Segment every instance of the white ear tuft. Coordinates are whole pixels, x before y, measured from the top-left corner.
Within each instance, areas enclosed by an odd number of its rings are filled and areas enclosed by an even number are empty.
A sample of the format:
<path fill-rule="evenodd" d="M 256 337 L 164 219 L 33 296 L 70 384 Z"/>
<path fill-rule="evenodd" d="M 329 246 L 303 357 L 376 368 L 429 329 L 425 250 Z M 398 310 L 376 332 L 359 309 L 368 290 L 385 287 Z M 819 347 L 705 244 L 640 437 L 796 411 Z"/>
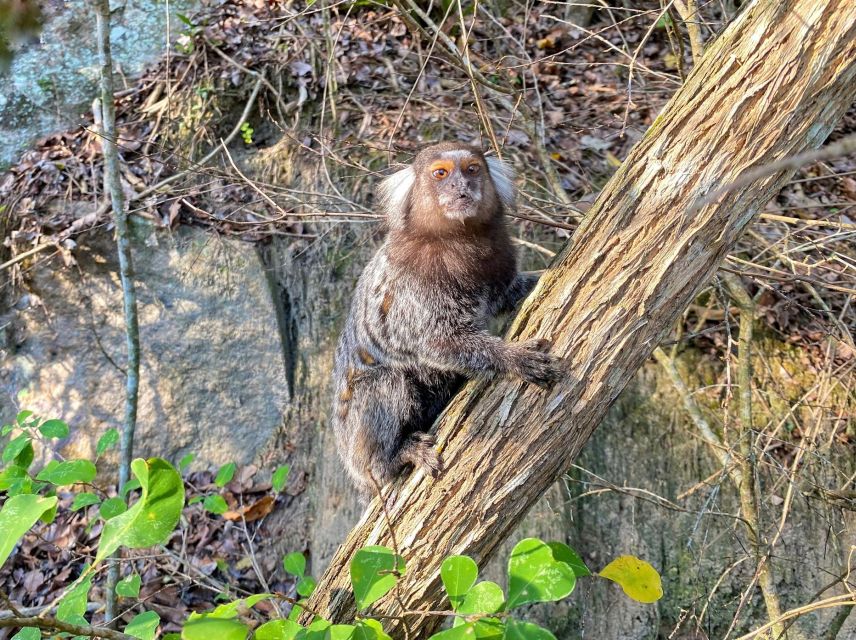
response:
<path fill-rule="evenodd" d="M 510 165 L 495 157 L 487 157 L 486 161 L 498 196 L 504 206 L 509 209 L 514 207 L 516 194 L 516 189 L 514 184 L 515 174 L 513 169 Z"/>
<path fill-rule="evenodd" d="M 381 181 L 378 188 L 378 194 L 380 205 L 386 214 L 390 227 L 400 226 L 404 222 L 405 208 L 415 180 L 413 168 L 409 166 L 392 174 Z"/>

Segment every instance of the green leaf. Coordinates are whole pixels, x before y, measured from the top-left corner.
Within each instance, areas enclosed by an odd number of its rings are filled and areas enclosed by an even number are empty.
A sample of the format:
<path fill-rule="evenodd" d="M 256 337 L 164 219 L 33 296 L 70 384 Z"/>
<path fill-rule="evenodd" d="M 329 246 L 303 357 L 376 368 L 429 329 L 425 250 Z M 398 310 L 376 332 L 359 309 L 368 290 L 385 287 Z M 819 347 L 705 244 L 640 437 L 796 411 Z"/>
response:
<path fill-rule="evenodd" d="M 215 480 L 216 485 L 221 488 L 231 481 L 237 468 L 236 464 L 232 462 L 221 466 L 217 473 Z"/>
<path fill-rule="evenodd" d="M 430 636 L 430 640 L 471 640 L 475 638 L 475 624 L 467 622 Z"/>
<path fill-rule="evenodd" d="M 4 437 L 8 435 L 13 431 L 15 427 L 13 425 L 9 424 L 4 424 L 0 430 L 0 437 Z"/>
<path fill-rule="evenodd" d="M 32 411 L 28 410 L 23 410 L 16 415 L 16 421 L 19 425 L 23 426 L 25 421 L 30 417 L 34 415 Z"/>
<path fill-rule="evenodd" d="M 139 574 L 134 573 L 119 581 L 116 585 L 116 594 L 122 597 L 135 598 L 139 595 L 141 584 L 141 578 Z"/>
<path fill-rule="evenodd" d="M 563 562 L 571 566 L 576 578 L 590 576 L 591 572 L 577 553 L 567 545 L 560 542 L 550 542 L 548 544 L 553 554 L 554 559 L 558 561 Z"/>
<path fill-rule="evenodd" d="M 31 627 L 25 627 L 13 636 L 11 640 L 41 640 L 42 636 L 40 629 Z"/>
<path fill-rule="evenodd" d="M 404 560 L 390 549 L 382 546 L 367 546 L 357 551 L 351 561 L 350 566 L 351 581 L 358 610 L 363 610 L 391 590 L 398 580 L 393 571 L 403 576 L 405 569 Z"/>
<path fill-rule="evenodd" d="M 179 465 L 179 471 L 184 472 L 189 466 L 197 455 L 193 453 L 189 453 L 181 458 Z"/>
<path fill-rule="evenodd" d="M 559 600 L 570 594 L 574 589 L 576 578 L 570 565 L 554 559 L 552 550 L 543 541 L 533 538 L 528 538 L 519 542 L 512 551 L 508 566 L 508 609 L 535 602 L 546 602 Z"/>
<path fill-rule="evenodd" d="M 46 497 L 30 494 L 24 494 L 8 498 L 0 509 L 0 567 L 6 561 L 20 538 L 33 526 L 43 514 L 53 508 L 57 502 L 57 497 Z"/>
<path fill-rule="evenodd" d="M 506 632 L 506 625 L 502 620 L 494 618 L 484 618 L 475 622 L 475 628 L 476 638 L 483 640 L 501 640 Z"/>
<path fill-rule="evenodd" d="M 649 604 L 657 601 L 662 597 L 663 593 L 660 575 L 650 564 L 633 556 L 625 555 L 617 558 L 607 565 L 598 575 L 619 584 L 626 595 L 637 602 Z"/>
<path fill-rule="evenodd" d="M 34 460 L 34 449 L 30 440 L 19 453 L 14 457 L 13 464 L 27 470 Z"/>
<path fill-rule="evenodd" d="M 347 624 L 334 624 L 327 628 L 326 633 L 326 640 L 350 640 L 354 635 L 356 631 L 356 626 Z"/>
<path fill-rule="evenodd" d="M 153 611 L 147 611 L 137 615 L 129 622 L 124 631 L 125 633 L 141 640 L 153 640 L 160 621 L 159 615 Z"/>
<path fill-rule="evenodd" d="M 59 486 L 71 485 L 77 483 L 91 483 L 95 478 L 97 470 L 94 464 L 88 460 L 74 460 L 62 462 L 52 460 L 37 474 L 36 479 Z"/>
<path fill-rule="evenodd" d="M 298 637 L 301 640 L 326 640 L 327 631 L 331 625 L 331 623 L 322 619 L 317 619 L 310 624 L 309 626 L 302 630 Z"/>
<path fill-rule="evenodd" d="M 275 492 L 278 493 L 282 491 L 285 486 L 290 470 L 290 465 L 281 465 L 275 470 L 272 477 L 272 486 Z"/>
<path fill-rule="evenodd" d="M 176 17 L 183 23 L 187 26 L 191 28 L 195 26 L 191 20 L 185 15 L 181 13 L 175 13 Z"/>
<path fill-rule="evenodd" d="M 66 438 L 69 434 L 69 427 L 64 421 L 56 419 L 46 421 L 39 426 L 39 430 L 42 435 L 47 438 Z"/>
<path fill-rule="evenodd" d="M 556 640 L 555 636 L 548 630 L 535 624 L 510 618 L 505 625 L 505 632 L 503 636 L 503 640 Z"/>
<path fill-rule="evenodd" d="M 100 499 L 96 494 L 89 492 L 83 492 L 76 494 L 71 506 L 71 511 L 77 511 L 91 505 L 100 503 Z"/>
<path fill-rule="evenodd" d="M 237 620 L 212 617 L 202 614 L 191 613 L 182 630 L 181 640 L 246 640 L 249 633 L 248 627 Z"/>
<path fill-rule="evenodd" d="M 254 594 L 245 598 L 234 600 L 224 604 L 220 605 L 206 615 L 222 618 L 233 618 L 237 616 L 240 610 L 249 609 L 259 602 L 271 598 L 273 594 L 265 593 Z"/>
<path fill-rule="evenodd" d="M 505 600 L 504 593 L 499 585 L 490 581 L 484 581 L 475 585 L 466 595 L 456 611 L 464 615 L 468 615 L 484 613 L 495 613 L 501 611 Z"/>
<path fill-rule="evenodd" d="M 87 624 L 84 615 L 86 611 L 88 600 L 88 594 L 91 588 L 92 574 L 86 575 L 89 571 L 89 565 L 85 565 L 83 569 L 83 575 L 87 576 L 78 582 L 63 596 L 58 605 L 56 616 L 58 620 L 75 624 Z"/>
<path fill-rule="evenodd" d="M 103 455 L 106 451 L 115 446 L 118 445 L 120 439 L 120 435 L 118 430 L 114 428 L 110 428 L 100 437 L 96 446 L 96 455 L 99 457 Z"/>
<path fill-rule="evenodd" d="M 478 576 L 478 568 L 475 562 L 468 556 L 450 556 L 443 561 L 440 571 L 441 578 L 451 603 L 453 610 L 457 610 L 467 592 L 472 588 Z"/>
<path fill-rule="evenodd" d="M 283 567 L 286 572 L 301 578 L 305 576 L 306 559 L 303 553 L 299 552 L 292 552 L 283 557 Z"/>
<path fill-rule="evenodd" d="M 204 500 L 204 496 L 199 495 L 192 497 L 187 503 L 188 507 L 198 503 L 203 501 Z"/>
<path fill-rule="evenodd" d="M 161 640 L 181 640 L 181 635 L 178 633 L 168 633 L 163 636 Z"/>
<path fill-rule="evenodd" d="M 292 608 L 288 616 L 288 620 L 293 621 L 297 621 L 297 620 L 304 610 L 300 605 L 306 603 L 306 599 L 300 599 L 297 603 L 293 604 Z"/>
<path fill-rule="evenodd" d="M 126 482 L 121 488 L 119 493 L 121 497 L 126 498 L 130 492 L 140 489 L 141 487 L 140 481 L 135 478 Z"/>
<path fill-rule="evenodd" d="M 6 463 L 10 462 L 18 456 L 30 442 L 30 436 L 26 433 L 22 433 L 7 443 L 2 454 L 2 461 Z"/>
<path fill-rule="evenodd" d="M 257 628 L 253 637 L 256 640 L 293 640 L 299 631 L 304 628 L 297 623 L 290 620 L 271 620 Z"/>
<path fill-rule="evenodd" d="M 219 515 L 226 512 L 228 509 L 228 505 L 223 497 L 217 494 L 206 496 L 203 502 L 203 507 L 210 512 Z"/>
<path fill-rule="evenodd" d="M 45 511 L 40 517 L 40 521 L 46 524 L 51 524 L 54 520 L 56 516 L 57 510 L 58 505 L 56 503 L 53 507 Z M 52 490 L 51 494 L 56 494 Z"/>
<path fill-rule="evenodd" d="M 100 516 L 106 521 L 111 519 L 127 511 L 127 506 L 124 500 L 119 497 L 114 497 L 104 500 L 100 507 L 99 512 Z"/>
<path fill-rule="evenodd" d="M 313 592 L 317 584 L 315 579 L 310 576 L 306 576 L 300 580 L 296 586 L 296 590 L 299 595 L 303 597 L 309 597 Z"/>
<path fill-rule="evenodd" d="M 33 488 L 33 483 L 25 468 L 12 464 L 5 468 L 0 474 L 0 491 L 7 491 L 9 496 L 34 493 Z"/>
<path fill-rule="evenodd" d="M 149 460 L 135 459 L 131 464 L 131 469 L 141 484 L 142 494 L 137 502 L 125 512 L 107 521 L 104 526 L 96 558 L 96 563 L 110 555 L 120 546 L 131 548 L 143 548 L 159 544 L 167 540 L 178 523 L 184 503 L 184 489 L 181 477 L 171 464 L 161 458 L 150 458 Z"/>
<path fill-rule="evenodd" d="M 372 618 L 362 618 L 357 624 L 357 629 L 354 638 L 356 640 L 393 640 L 384 630 L 380 621 Z"/>

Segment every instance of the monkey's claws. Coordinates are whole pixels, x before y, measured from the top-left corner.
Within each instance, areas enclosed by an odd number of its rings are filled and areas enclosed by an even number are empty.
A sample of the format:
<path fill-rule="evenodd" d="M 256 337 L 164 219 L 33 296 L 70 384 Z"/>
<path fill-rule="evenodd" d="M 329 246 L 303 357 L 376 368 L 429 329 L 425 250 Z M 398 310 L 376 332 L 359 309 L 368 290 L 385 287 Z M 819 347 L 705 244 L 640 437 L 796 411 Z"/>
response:
<path fill-rule="evenodd" d="M 517 364 L 519 376 L 528 382 L 549 390 L 562 374 L 559 360 L 545 352 L 551 345 L 550 340 L 540 339 L 534 339 L 523 342 L 520 356 Z"/>
<path fill-rule="evenodd" d="M 415 467 L 423 470 L 429 475 L 434 478 L 438 477 L 443 468 L 442 461 L 434 447 L 436 443 L 435 437 L 431 434 L 424 432 L 416 432 L 411 435 L 402 449 L 401 454 L 402 460 L 411 464 Z"/>

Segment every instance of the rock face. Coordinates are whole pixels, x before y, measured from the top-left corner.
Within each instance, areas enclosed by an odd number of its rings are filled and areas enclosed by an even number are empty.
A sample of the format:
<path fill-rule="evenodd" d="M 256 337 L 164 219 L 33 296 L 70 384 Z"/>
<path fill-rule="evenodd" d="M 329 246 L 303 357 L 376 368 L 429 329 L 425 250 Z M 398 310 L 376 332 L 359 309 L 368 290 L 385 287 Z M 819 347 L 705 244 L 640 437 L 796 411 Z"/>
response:
<path fill-rule="evenodd" d="M 258 553 L 308 552 L 310 574 L 320 575 L 339 542 L 360 517 L 361 508 L 338 460 L 329 422 L 329 381 L 335 344 L 356 278 L 378 239 L 373 233 L 344 228 L 327 235 L 324 242 L 298 246 L 279 238 L 260 248 L 187 227 L 171 233 L 138 226 L 134 254 L 139 292 L 143 357 L 137 455 L 161 455 L 174 460 L 192 450 L 199 466 L 215 466 L 228 461 L 257 464 L 264 470 L 284 462 L 292 465 L 286 507 L 269 515 L 268 527 L 282 535 L 263 544 Z M 734 515 L 739 509 L 733 487 L 715 480 L 716 463 L 694 433 L 668 381 L 653 362 L 643 367 L 590 441 L 574 469 L 544 497 L 481 575 L 503 583 L 507 558 L 513 544 L 528 535 L 567 542 L 597 571 L 617 555 L 633 554 L 648 560 L 663 574 L 665 598 L 655 605 L 634 604 L 613 584 L 593 578 L 580 581 L 575 593 L 561 604 L 532 606 L 526 614 L 554 631 L 560 640 L 723 637 L 753 569 L 752 561 L 739 563 L 717 584 L 724 569 L 745 556 L 745 535 Z M 30 291 L 0 318 L 0 419 L 10 420 L 19 405 L 70 422 L 77 437 L 65 445 L 69 453 L 90 454 L 99 435 L 122 419 L 123 377 L 117 366 L 124 361 L 123 322 L 115 250 L 107 234 L 80 245 L 75 267 L 38 269 L 32 274 Z M 808 489 L 798 492 L 776 551 L 778 582 L 786 608 L 804 604 L 846 566 L 848 548 L 856 543 L 854 515 L 818 498 Z M 831 486 L 856 472 L 852 451 L 824 440 L 809 460 L 817 486 Z M 825 610 L 798 622 L 804 638 L 823 638 L 836 610 Z M 741 627 L 765 617 L 757 591 L 744 607 Z M 762 504 L 764 522 L 776 522 L 777 504 Z M 849 620 L 837 638 L 856 633 L 856 620 Z M 690 498 L 677 498 L 692 488 Z M 686 621 L 673 635 L 678 620 Z"/>
<path fill-rule="evenodd" d="M 148 235 L 149 243 L 137 242 L 134 253 L 137 276 L 142 349 L 140 407 L 135 450 L 141 455 L 159 454 L 175 461 L 192 450 L 204 466 L 231 461 L 247 463 L 263 450 L 280 423 L 287 400 L 286 374 L 279 329 L 267 280 L 257 254 L 250 245 L 184 228 L 172 234 L 157 232 Z M 98 438 L 109 427 L 119 427 L 123 415 L 124 378 L 120 368 L 125 359 L 122 304 L 115 249 L 108 234 L 77 251 L 78 267 L 64 270 L 42 269 L 33 274 L 30 293 L 18 300 L 8 320 L 0 380 L 2 419 L 10 420 L 17 403 L 48 417 L 62 417 L 73 430 L 70 452 L 91 456 Z"/>
<path fill-rule="evenodd" d="M 80 124 L 79 114 L 87 112 L 96 94 L 99 68 L 95 37 L 95 19 L 88 2 L 43 1 L 44 23 L 40 37 L 22 47 L 15 57 L 9 70 L 0 76 L 3 87 L 0 98 L 0 166 L 6 166 L 33 140 L 53 131 L 63 130 Z M 136 74 L 165 48 L 168 19 L 170 32 L 173 36 L 186 27 L 177 17 L 178 12 L 186 14 L 200 3 L 189 0 L 174 0 L 169 3 L 169 15 L 164 6 L 153 3 L 111 3 L 112 38 L 114 59 L 125 74 Z M 125 86 L 120 79 L 117 88 Z"/>

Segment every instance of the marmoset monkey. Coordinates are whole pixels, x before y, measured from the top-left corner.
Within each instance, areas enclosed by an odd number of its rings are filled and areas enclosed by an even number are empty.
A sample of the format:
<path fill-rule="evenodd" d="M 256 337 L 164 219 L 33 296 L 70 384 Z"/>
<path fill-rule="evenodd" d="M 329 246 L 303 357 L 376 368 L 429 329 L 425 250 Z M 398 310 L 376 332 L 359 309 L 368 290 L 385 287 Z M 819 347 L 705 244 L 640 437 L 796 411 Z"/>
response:
<path fill-rule="evenodd" d="M 490 318 L 511 309 L 532 290 L 538 278 L 517 273 L 516 258 L 504 221 L 504 213 L 514 207 L 515 195 L 512 169 L 496 158 L 485 158 L 480 148 L 458 143 L 441 143 L 422 150 L 411 165 L 387 177 L 379 187 L 380 202 L 387 216 L 388 236 L 360 277 L 335 357 L 333 423 L 340 453 L 348 472 L 365 499 L 376 493 L 374 481 L 383 486 L 411 464 L 435 476 L 442 469 L 432 436 L 426 432 L 465 379 L 487 374 L 510 373 L 547 389 L 559 375 L 558 361 L 543 351 L 547 341 L 506 342 L 487 332 Z"/>

